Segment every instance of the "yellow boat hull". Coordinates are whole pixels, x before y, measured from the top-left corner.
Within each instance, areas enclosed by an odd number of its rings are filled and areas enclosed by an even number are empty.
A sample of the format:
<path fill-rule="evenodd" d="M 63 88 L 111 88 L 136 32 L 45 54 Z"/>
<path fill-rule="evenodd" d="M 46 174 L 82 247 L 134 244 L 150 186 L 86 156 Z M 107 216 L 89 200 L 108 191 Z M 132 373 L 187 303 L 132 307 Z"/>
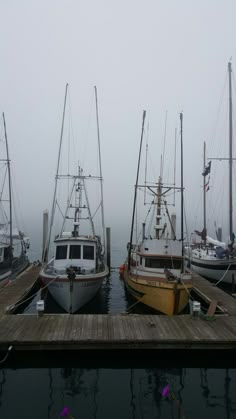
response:
<path fill-rule="evenodd" d="M 156 279 L 146 277 L 145 279 L 131 274 L 125 269 L 124 274 L 125 282 L 129 292 L 139 301 L 151 308 L 157 311 L 167 315 L 172 315 L 181 313 L 187 305 L 189 300 L 189 293 L 192 287 L 191 283 L 182 284 L 175 281 L 169 281 L 167 282 L 159 281 Z"/>

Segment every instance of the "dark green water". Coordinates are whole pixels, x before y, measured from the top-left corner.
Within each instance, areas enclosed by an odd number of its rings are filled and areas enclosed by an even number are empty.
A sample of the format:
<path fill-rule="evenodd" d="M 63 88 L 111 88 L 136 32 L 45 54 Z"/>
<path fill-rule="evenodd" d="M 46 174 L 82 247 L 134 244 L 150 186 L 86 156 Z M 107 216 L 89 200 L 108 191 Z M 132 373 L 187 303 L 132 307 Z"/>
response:
<path fill-rule="evenodd" d="M 50 419 L 59 418 L 64 407 L 68 407 L 70 415 L 76 419 L 117 419 L 182 418 L 201 419 L 205 418 L 220 419 L 224 418 L 231 419 L 236 418 L 236 369 L 154 369 L 109 369 L 57 368 L 19 369 L 14 370 L 10 369 L 0 369 L 0 419 L 22 418 L 27 419 Z M 161 394 L 164 386 L 169 383 L 171 397 L 163 398 Z"/>

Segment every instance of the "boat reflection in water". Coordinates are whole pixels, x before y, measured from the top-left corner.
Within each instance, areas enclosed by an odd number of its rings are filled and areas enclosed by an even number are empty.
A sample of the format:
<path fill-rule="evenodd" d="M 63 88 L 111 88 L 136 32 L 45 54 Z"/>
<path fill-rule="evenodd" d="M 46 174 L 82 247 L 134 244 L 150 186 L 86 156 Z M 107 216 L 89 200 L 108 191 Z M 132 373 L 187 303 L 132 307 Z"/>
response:
<path fill-rule="evenodd" d="M 126 368 L 122 369 L 102 368 L 90 369 L 68 368 L 0 369 L 0 418 L 11 419 L 18 417 L 40 419 L 44 418 L 51 419 L 58 418 L 65 407 L 69 408 L 69 413 L 74 419 L 83 418 L 89 419 L 124 418 L 146 419 L 153 418 L 187 418 L 196 419 L 213 418 L 218 419 L 235 417 L 236 407 L 236 395 L 234 391 L 236 379 L 236 369 L 181 369 L 159 369 L 155 368 L 143 369 L 134 369 Z M 169 385 L 170 393 L 166 398 L 162 396 L 163 386 Z"/>

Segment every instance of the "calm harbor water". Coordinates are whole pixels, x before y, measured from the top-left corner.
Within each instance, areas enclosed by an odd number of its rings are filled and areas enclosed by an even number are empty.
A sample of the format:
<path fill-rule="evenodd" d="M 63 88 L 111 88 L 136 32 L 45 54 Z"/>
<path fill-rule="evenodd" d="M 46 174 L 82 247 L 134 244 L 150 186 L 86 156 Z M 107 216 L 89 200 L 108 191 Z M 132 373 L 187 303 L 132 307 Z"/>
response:
<path fill-rule="evenodd" d="M 128 418 L 137 419 L 155 418 L 166 419 L 200 419 L 208 418 L 221 419 L 236 419 L 236 363 L 230 368 L 223 367 L 221 358 L 221 368 L 194 368 L 177 365 L 172 359 L 171 366 L 157 358 L 151 366 L 148 360 L 143 359 L 141 364 L 134 367 L 130 365 L 123 367 L 116 360 L 106 367 L 95 360 L 90 365 L 88 360 L 84 363 L 78 359 L 68 361 L 66 353 L 62 355 L 55 365 L 45 366 L 43 359 L 40 368 L 40 359 L 35 368 L 26 358 L 22 364 L 0 364 L 0 419 L 12 419 L 16 418 L 33 419 L 51 419 L 63 417 L 78 419 L 124 419 Z M 79 312 L 84 313 L 119 313 L 127 311 L 135 302 L 127 295 L 123 282 L 119 277 L 118 267 L 123 261 L 125 254 L 120 248 L 112 248 L 112 264 L 114 268 L 110 277 L 104 282 L 101 290 L 94 300 Z M 60 312 L 61 310 L 48 294 L 46 300 L 46 312 Z M 133 307 L 130 311 L 144 314 L 149 312 L 146 308 L 139 304 Z M 25 313 L 34 313 L 37 297 L 24 309 Z M 168 392 L 165 397 L 161 394 L 166 387 Z"/>
<path fill-rule="evenodd" d="M 236 370 L 188 369 L 111 369 L 57 368 L 19 369 L 13 370 L 0 369 L 0 418 L 5 419 L 21 418 L 28 419 L 53 419 L 62 417 L 64 408 L 68 407 L 70 415 L 64 416 L 76 419 L 102 419 L 106 418 L 121 419 L 148 419 L 153 418 L 172 419 L 189 418 L 194 419 L 205 418 L 220 419 L 224 418 L 231 419 L 235 418 L 236 412 L 236 398 L 235 394 L 236 376 Z M 162 391 L 168 382 L 172 399 L 162 397 Z"/>

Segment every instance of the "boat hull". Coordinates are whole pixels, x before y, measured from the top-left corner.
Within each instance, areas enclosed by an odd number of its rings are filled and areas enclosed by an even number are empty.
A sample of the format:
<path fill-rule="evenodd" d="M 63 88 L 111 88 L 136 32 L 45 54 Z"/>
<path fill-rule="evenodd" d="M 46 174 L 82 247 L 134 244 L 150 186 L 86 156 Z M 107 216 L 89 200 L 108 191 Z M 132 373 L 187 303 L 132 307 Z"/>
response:
<path fill-rule="evenodd" d="M 75 279 L 71 280 L 65 275 L 58 276 L 52 275 L 45 273 L 43 269 L 40 274 L 41 281 L 43 282 L 44 286 L 47 286 L 50 293 L 56 302 L 68 313 L 73 314 L 81 308 L 87 303 L 92 300 L 99 290 L 102 284 L 103 279 L 109 275 L 109 271 L 107 266 L 103 271 L 92 275 L 76 275 Z"/>
<path fill-rule="evenodd" d="M 172 315 L 181 313 L 187 305 L 189 300 L 189 293 L 192 287 L 191 283 L 182 284 L 177 282 L 166 282 L 158 280 L 158 277 L 154 278 L 149 277 L 143 278 L 133 275 L 125 269 L 124 274 L 125 282 L 129 292 L 132 294 L 135 299 L 141 302 L 151 308 L 157 311 L 167 315 Z"/>
<path fill-rule="evenodd" d="M 232 282 L 232 276 L 234 273 L 234 277 L 236 277 L 236 259 L 228 260 L 221 260 L 213 259 L 215 260 L 205 259 L 206 260 L 192 257 L 189 261 L 190 268 L 195 272 L 202 276 L 215 281 L 220 281 L 231 284 Z"/>

